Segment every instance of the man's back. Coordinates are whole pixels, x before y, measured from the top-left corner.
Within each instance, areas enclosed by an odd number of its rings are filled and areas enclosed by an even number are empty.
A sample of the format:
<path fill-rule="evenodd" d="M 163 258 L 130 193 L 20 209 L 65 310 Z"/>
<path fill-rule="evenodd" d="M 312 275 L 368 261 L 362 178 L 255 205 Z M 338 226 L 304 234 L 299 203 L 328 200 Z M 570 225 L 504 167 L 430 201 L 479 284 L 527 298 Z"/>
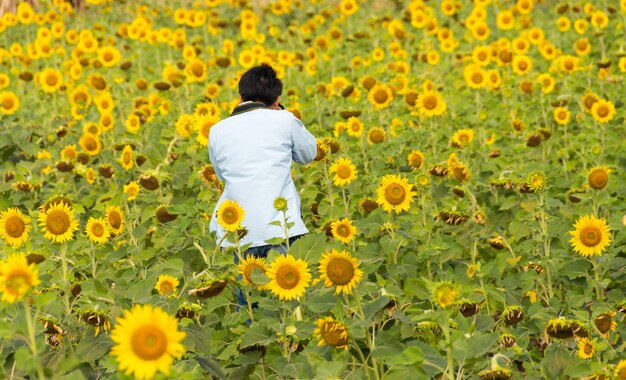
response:
<path fill-rule="evenodd" d="M 316 150 L 315 138 L 306 130 L 302 123 L 289 112 L 273 110 L 262 107 L 226 118 L 212 127 L 209 136 L 209 155 L 217 175 L 225 182 L 224 191 L 215 208 L 210 226 L 210 231 L 217 231 L 218 239 L 223 236 L 224 230 L 217 224 L 216 211 L 225 199 L 235 200 L 246 211 L 242 224 L 248 231 L 241 244 L 252 243 L 252 247 L 268 244 L 264 241 L 274 237 L 283 237 L 284 233 L 280 227 L 268 224 L 275 220 L 282 220 L 282 214 L 273 208 L 273 201 L 280 195 L 288 200 L 288 216 L 295 224 L 290 230 L 290 236 L 300 235 L 308 232 L 300 216 L 300 200 L 291 176 L 291 160 L 301 163 L 310 162 L 315 156 Z M 232 245 L 224 241 L 221 246 Z"/>

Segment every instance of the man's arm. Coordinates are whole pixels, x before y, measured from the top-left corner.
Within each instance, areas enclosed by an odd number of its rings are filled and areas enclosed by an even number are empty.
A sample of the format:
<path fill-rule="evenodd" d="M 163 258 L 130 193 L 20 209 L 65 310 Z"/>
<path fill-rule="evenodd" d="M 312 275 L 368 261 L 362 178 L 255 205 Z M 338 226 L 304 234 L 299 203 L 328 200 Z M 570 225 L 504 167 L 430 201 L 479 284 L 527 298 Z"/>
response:
<path fill-rule="evenodd" d="M 316 139 L 305 127 L 299 119 L 292 115 L 289 128 L 292 139 L 293 152 L 292 156 L 294 161 L 304 164 L 311 162 L 315 158 L 317 151 Z"/>

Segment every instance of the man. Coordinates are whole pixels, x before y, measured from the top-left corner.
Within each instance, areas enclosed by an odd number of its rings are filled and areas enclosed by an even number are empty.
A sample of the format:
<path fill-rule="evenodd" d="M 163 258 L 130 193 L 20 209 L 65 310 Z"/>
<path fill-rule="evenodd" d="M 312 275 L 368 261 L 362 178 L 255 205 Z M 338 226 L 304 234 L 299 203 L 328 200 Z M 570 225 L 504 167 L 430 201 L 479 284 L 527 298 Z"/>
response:
<path fill-rule="evenodd" d="M 241 245 L 251 244 L 246 253 L 259 257 L 266 257 L 269 250 L 273 248 L 285 253 L 284 246 L 270 246 L 266 241 L 273 238 L 286 237 L 283 228 L 269 223 L 283 220 L 282 213 L 274 209 L 274 200 L 280 196 L 287 200 L 287 216 L 294 224 L 289 230 L 290 242 L 308 232 L 300 214 L 300 200 L 291 176 L 291 160 L 304 164 L 313 160 L 316 154 L 316 139 L 292 113 L 283 109 L 279 102 L 283 83 L 277 78 L 275 70 L 267 64 L 248 69 L 239 82 L 240 103 L 230 116 L 214 125 L 209 132 L 209 157 L 218 178 L 225 182 L 224 190 L 215 207 L 209 229 L 216 232 L 222 247 L 234 246 L 232 242 L 222 238 L 226 232 L 217 222 L 216 212 L 224 200 L 235 200 L 245 211 L 242 226 L 248 231 L 240 241 Z"/>

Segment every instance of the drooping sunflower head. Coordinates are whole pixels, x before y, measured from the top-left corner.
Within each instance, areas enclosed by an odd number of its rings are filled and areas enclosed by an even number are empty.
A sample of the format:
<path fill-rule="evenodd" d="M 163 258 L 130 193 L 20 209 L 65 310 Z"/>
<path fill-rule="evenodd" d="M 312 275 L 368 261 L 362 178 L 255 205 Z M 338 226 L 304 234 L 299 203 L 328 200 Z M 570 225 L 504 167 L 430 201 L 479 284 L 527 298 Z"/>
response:
<path fill-rule="evenodd" d="M 397 212 L 407 211 L 409 208 L 416 193 L 413 190 L 407 179 L 397 175 L 385 175 L 382 179 L 377 191 L 377 203 L 382 206 L 385 211 L 390 212 L 394 211 Z"/>
<path fill-rule="evenodd" d="M 332 347 L 347 350 L 348 348 L 349 336 L 347 328 L 344 323 L 337 320 L 329 316 L 316 320 L 317 327 L 314 332 L 314 334 L 318 340 L 318 346 L 328 345 Z"/>
<path fill-rule="evenodd" d="M 126 310 L 121 318 L 117 318 L 117 323 L 111 332 L 111 339 L 115 343 L 110 353 L 119 363 L 119 369 L 125 371 L 126 374 L 132 374 L 139 379 L 152 379 L 158 370 L 167 375 L 175 358 L 180 357 L 185 350 L 181 342 L 186 334 L 178 330 L 178 324 L 176 319 L 158 308 L 150 305 L 135 305 L 132 310 Z"/>
<path fill-rule="evenodd" d="M 333 179 L 333 183 L 337 186 L 342 187 L 352 182 L 356 179 L 357 175 L 356 167 L 349 158 L 342 158 L 337 159 L 329 168 L 329 173 L 334 174 Z"/>
<path fill-rule="evenodd" d="M 2 301 L 13 303 L 20 300 L 34 287 L 40 284 L 38 275 L 38 271 L 35 267 L 35 264 L 29 264 L 25 255 L 20 253 L 10 255 L 6 260 L 0 261 L 0 291 L 2 294 Z"/>
<path fill-rule="evenodd" d="M 123 231 L 124 223 L 123 214 L 120 207 L 116 206 L 108 206 L 106 209 L 106 221 L 112 235 L 119 235 Z"/>
<path fill-rule="evenodd" d="M 175 296 L 176 289 L 180 283 L 178 279 L 170 275 L 165 274 L 161 274 L 158 278 L 154 288 L 160 295 L 165 295 L 169 297 Z"/>
<path fill-rule="evenodd" d="M 578 219 L 574 226 L 575 230 L 569 232 L 573 237 L 569 240 L 575 252 L 585 257 L 590 257 L 596 255 L 600 255 L 611 244 L 610 230 L 605 220 L 597 218 L 594 216 L 585 215 Z"/>
<path fill-rule="evenodd" d="M 609 179 L 610 169 L 604 166 L 598 166 L 591 169 L 588 174 L 588 183 L 591 188 L 598 190 L 603 189 L 608 183 Z"/>
<path fill-rule="evenodd" d="M 217 221 L 219 225 L 227 231 L 233 232 L 239 229 L 243 220 L 245 212 L 239 205 L 236 201 L 230 200 L 225 200 L 220 206 L 217 212 Z"/>
<path fill-rule="evenodd" d="M 356 227 L 352 224 L 351 220 L 346 218 L 338 220 L 331 222 L 331 230 L 333 237 L 337 239 L 346 244 L 350 243 L 355 237 L 357 231 Z"/>
<path fill-rule="evenodd" d="M 45 238 L 49 239 L 53 242 L 62 243 L 72 239 L 74 231 L 78 229 L 78 223 L 74 218 L 74 212 L 71 207 L 62 202 L 57 202 L 49 207 L 46 212 L 40 212 L 38 217 L 40 226 Z"/>
<path fill-rule="evenodd" d="M 324 253 L 319 263 L 319 270 L 321 274 L 321 279 L 323 280 L 326 287 L 336 286 L 335 294 L 343 293 L 350 294 L 358 282 L 362 279 L 363 273 L 358 267 L 360 263 L 347 251 L 337 251 L 333 249 Z"/>
<path fill-rule="evenodd" d="M 110 235 L 110 232 L 106 222 L 103 218 L 96 218 L 90 217 L 87 223 L 86 227 L 85 232 L 90 240 L 96 243 L 101 244 L 105 243 Z"/>
<path fill-rule="evenodd" d="M 245 283 L 258 289 L 263 290 L 267 289 L 267 284 L 262 285 L 255 282 L 252 278 L 252 274 L 256 269 L 261 273 L 265 274 L 268 268 L 268 267 L 264 259 L 252 256 L 248 256 L 248 257 L 242 260 L 238 267 L 239 271 L 242 276 L 244 283 Z"/>
<path fill-rule="evenodd" d="M 311 279 L 311 275 L 308 271 L 308 265 L 303 259 L 296 259 L 291 255 L 279 256 L 271 265 L 267 272 L 267 276 L 271 279 L 267 286 L 280 300 L 291 300 L 301 296 L 305 293 Z"/>
<path fill-rule="evenodd" d="M 30 225 L 30 218 L 22 214 L 20 210 L 16 208 L 9 208 L 9 209 L 0 213 L 0 237 L 8 244 L 14 247 L 18 247 L 28 240 L 28 235 L 31 228 Z"/>

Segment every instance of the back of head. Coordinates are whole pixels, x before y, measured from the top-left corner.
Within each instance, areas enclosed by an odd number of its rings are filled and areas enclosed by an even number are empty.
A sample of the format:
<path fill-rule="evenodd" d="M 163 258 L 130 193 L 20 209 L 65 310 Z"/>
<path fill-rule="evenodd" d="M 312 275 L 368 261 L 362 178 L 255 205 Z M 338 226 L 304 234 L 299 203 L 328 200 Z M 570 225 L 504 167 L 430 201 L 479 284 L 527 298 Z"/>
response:
<path fill-rule="evenodd" d="M 239 82 L 239 93 L 243 101 L 259 101 L 269 106 L 281 95 L 283 86 L 281 80 L 277 78 L 277 73 L 272 67 L 266 64 L 253 67 L 243 74 Z"/>

